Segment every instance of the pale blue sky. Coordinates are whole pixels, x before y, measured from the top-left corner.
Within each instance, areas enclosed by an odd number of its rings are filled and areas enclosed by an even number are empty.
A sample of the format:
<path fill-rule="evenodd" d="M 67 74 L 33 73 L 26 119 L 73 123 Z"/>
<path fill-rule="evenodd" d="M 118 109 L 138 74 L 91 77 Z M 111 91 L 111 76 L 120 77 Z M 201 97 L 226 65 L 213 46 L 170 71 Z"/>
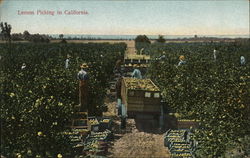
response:
<path fill-rule="evenodd" d="M 36 0 L 31 0 L 27 1 L 23 0 L 3 0 L 0 5 L 0 17 L 1 21 L 6 21 L 11 24 L 13 28 L 12 32 L 18 33 L 27 30 L 31 33 L 58 34 L 86 34 L 109 35 L 128 35 L 139 34 L 156 35 L 160 34 L 167 35 L 191 35 L 195 34 L 202 35 L 245 35 L 249 34 L 249 0 L 222 0 L 218 1 L 214 0 L 176 1 L 172 0 L 160 1 L 137 1 L 129 0 L 125 1 L 121 0 L 104 1 L 100 0 L 88 1 L 82 1 L 78 0 L 72 1 L 67 0 L 56 1 L 46 0 L 42 1 Z M 40 10 L 51 10 L 55 11 L 60 10 L 85 10 L 90 13 L 87 15 L 18 15 L 18 10 L 23 11 L 35 11 Z"/>

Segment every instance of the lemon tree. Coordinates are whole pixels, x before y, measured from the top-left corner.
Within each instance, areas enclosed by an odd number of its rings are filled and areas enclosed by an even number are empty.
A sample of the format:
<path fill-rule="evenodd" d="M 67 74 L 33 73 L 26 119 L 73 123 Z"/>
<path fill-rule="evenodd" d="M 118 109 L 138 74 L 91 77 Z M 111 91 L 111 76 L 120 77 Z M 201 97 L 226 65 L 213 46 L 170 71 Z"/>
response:
<path fill-rule="evenodd" d="M 78 103 L 78 85 L 77 74 L 79 70 L 79 65 L 83 62 L 87 62 L 90 67 L 88 71 L 90 76 L 89 85 L 89 98 L 90 115 L 102 115 L 102 108 L 106 91 L 108 87 L 108 83 L 111 78 L 116 60 L 122 57 L 127 45 L 123 43 L 115 44 L 110 44 L 106 43 L 100 44 L 91 43 L 85 44 L 35 44 L 27 43 L 25 44 L 13 44 L 10 46 L 2 43 L 0 48 L 1 62 L 1 75 L 0 79 L 1 83 L 1 130 L 1 153 L 8 157 L 54 157 L 72 154 L 71 145 L 68 136 L 63 134 L 67 130 L 66 126 L 74 113 L 74 108 Z M 65 69 L 65 62 L 67 55 L 71 56 L 68 69 Z M 27 67 L 21 69 L 24 62 Z"/>
<path fill-rule="evenodd" d="M 249 45 L 238 43 L 184 43 L 178 44 L 175 43 L 158 46 L 157 44 L 151 46 L 151 56 L 160 56 L 159 52 L 166 51 L 166 57 L 163 61 L 156 60 L 152 62 L 147 75 L 152 78 L 162 90 L 164 99 L 173 110 L 181 115 L 185 119 L 195 119 L 200 120 L 200 128 L 195 131 L 197 140 L 199 141 L 200 150 L 197 151 L 197 155 L 201 157 L 205 156 L 214 157 L 222 156 L 231 148 L 235 148 L 241 146 L 241 141 L 245 136 L 249 135 L 249 121 L 250 86 L 249 82 L 250 70 L 249 62 L 245 65 L 240 65 L 240 56 L 244 55 L 246 59 L 250 59 Z M 185 65 L 177 66 L 179 55 L 185 55 L 187 63 Z M 218 53 L 215 61 L 212 52 L 215 47 Z"/>

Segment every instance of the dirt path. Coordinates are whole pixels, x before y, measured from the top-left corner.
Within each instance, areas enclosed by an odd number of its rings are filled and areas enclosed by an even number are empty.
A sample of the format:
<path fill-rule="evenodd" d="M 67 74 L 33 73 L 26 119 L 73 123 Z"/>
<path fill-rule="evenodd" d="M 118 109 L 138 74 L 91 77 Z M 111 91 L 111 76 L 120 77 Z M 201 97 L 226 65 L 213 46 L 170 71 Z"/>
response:
<path fill-rule="evenodd" d="M 135 122 L 133 119 L 129 119 L 128 121 L 127 119 L 128 126 L 126 130 L 127 131 L 121 131 L 121 133 L 116 133 L 115 135 L 117 139 L 115 141 L 113 146 L 110 150 L 109 152 L 112 153 L 108 156 L 111 157 L 117 158 L 121 157 L 125 157 L 125 158 L 129 157 L 135 158 L 133 157 L 142 158 L 140 157 L 147 158 L 151 157 L 170 158 L 169 153 L 166 147 L 164 147 L 163 140 L 163 134 L 157 134 L 141 132 L 138 131 L 135 126 Z"/>
<path fill-rule="evenodd" d="M 128 44 L 127 53 L 130 54 L 136 54 L 136 51 L 135 46 L 128 47 L 130 46 Z"/>
<path fill-rule="evenodd" d="M 127 119 L 127 126 L 125 130 L 120 130 L 120 119 L 116 115 L 116 103 L 114 100 L 106 99 L 105 103 L 108 105 L 108 111 L 103 116 L 108 116 L 114 118 L 114 136 L 115 138 L 112 146 L 109 151 L 108 157 L 117 158 L 123 157 L 126 158 L 135 158 L 133 157 L 141 158 L 139 157 L 147 158 L 152 157 L 169 158 L 170 156 L 168 151 L 166 147 L 164 147 L 164 138 L 162 132 L 160 135 L 157 128 L 153 126 L 158 123 L 153 120 L 150 121 L 146 120 L 141 120 Z M 131 54 L 135 54 L 135 45 L 134 41 L 129 41 L 127 51 L 126 53 Z"/>
<path fill-rule="evenodd" d="M 120 122 L 119 118 L 115 117 L 115 108 L 116 102 L 109 102 L 108 105 L 109 111 L 103 115 L 113 116 L 114 120 L 114 136 L 115 138 L 112 146 L 109 150 L 109 155 L 107 155 L 108 157 L 117 158 L 123 157 L 126 158 L 135 158 L 133 157 L 141 158 L 139 157 L 147 158 L 151 157 L 170 158 L 169 153 L 167 149 L 164 145 L 163 134 L 158 134 L 158 129 L 154 129 L 150 130 L 155 132 L 148 133 L 139 131 L 137 128 L 142 122 L 145 123 L 145 121 L 136 121 L 136 123 L 134 119 L 128 119 L 127 122 L 127 126 L 125 130 L 121 130 L 120 127 Z"/>

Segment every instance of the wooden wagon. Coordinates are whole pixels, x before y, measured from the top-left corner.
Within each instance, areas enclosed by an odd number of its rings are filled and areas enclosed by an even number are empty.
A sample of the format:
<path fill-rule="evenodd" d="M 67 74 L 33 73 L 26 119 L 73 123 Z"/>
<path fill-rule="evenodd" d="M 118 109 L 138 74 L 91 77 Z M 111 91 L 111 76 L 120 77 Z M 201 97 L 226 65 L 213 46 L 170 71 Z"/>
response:
<path fill-rule="evenodd" d="M 134 118 L 137 116 L 135 115 L 143 114 L 147 114 L 151 115 L 158 116 L 161 114 L 161 93 L 158 87 L 149 79 L 140 79 L 124 77 L 122 81 L 121 93 L 122 99 L 122 103 L 127 111 L 127 114 L 128 118 Z"/>

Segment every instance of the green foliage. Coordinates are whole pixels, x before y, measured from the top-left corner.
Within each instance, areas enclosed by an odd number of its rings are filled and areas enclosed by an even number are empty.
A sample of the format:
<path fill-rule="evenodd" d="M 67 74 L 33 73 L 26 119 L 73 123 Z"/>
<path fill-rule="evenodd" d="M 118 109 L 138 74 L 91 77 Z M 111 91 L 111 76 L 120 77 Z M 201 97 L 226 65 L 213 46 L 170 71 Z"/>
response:
<path fill-rule="evenodd" d="M 158 39 L 156 41 L 160 43 L 165 43 L 166 40 L 165 40 L 163 35 L 159 35 Z"/>
<path fill-rule="evenodd" d="M 213 49 L 215 45 L 207 44 L 189 44 L 184 43 L 180 44 L 167 44 L 160 48 L 152 47 L 157 49 L 151 51 L 153 56 L 157 55 L 155 51 L 161 49 L 166 52 L 166 58 L 163 62 L 155 61 L 152 63 L 148 74 L 157 84 L 162 90 L 164 98 L 170 107 L 176 112 L 180 113 L 183 118 L 200 120 L 200 128 L 195 132 L 196 138 L 200 143 L 200 149 L 196 152 L 199 153 L 198 157 L 218 157 L 223 156 L 229 147 L 236 146 L 240 146 L 238 140 L 246 135 L 249 135 L 249 129 L 250 123 L 249 119 L 250 107 L 249 108 L 250 98 L 249 96 L 250 92 L 250 66 L 248 62 L 245 66 L 240 66 L 240 55 L 244 55 L 246 59 L 250 59 L 250 49 L 246 49 L 249 45 L 242 45 L 225 43 L 221 43 L 216 46 L 218 49 L 218 57 L 215 62 L 213 58 Z M 185 65 L 177 66 L 179 55 L 185 55 L 187 63 Z"/>
<path fill-rule="evenodd" d="M 145 35 L 138 35 L 135 39 L 135 47 L 137 50 L 138 53 L 141 49 L 146 48 L 150 45 L 151 42 L 150 42 L 149 38 Z"/>
<path fill-rule="evenodd" d="M 7 45 L 2 44 L 0 48 L 1 62 L 1 74 L 0 78 L 1 84 L 0 88 L 1 92 L 1 153 L 8 157 L 15 157 L 18 152 L 24 157 L 40 155 L 43 157 L 55 157 L 59 152 L 63 155 L 71 153 L 71 145 L 68 137 L 62 133 L 69 130 L 66 127 L 74 112 L 74 106 L 78 104 L 78 85 L 77 74 L 79 70 L 79 65 L 83 62 L 87 62 L 90 67 L 88 71 L 90 76 L 89 85 L 90 86 L 89 107 L 91 106 L 90 115 L 101 115 L 102 111 L 101 107 L 103 104 L 106 91 L 116 60 L 122 56 L 126 48 L 125 43 L 115 44 L 69 44 L 65 45 L 59 44 L 12 44 L 11 51 Z M 65 61 L 68 53 L 71 57 L 68 69 L 65 69 Z M 22 63 L 27 65 L 26 69 L 21 69 Z"/>
<path fill-rule="evenodd" d="M 146 43 L 150 44 L 151 43 L 149 39 L 146 35 L 138 35 L 135 39 L 136 44 L 138 42 Z"/>
<path fill-rule="evenodd" d="M 61 39 L 63 39 L 64 35 L 62 34 L 60 34 L 59 37 Z"/>
<path fill-rule="evenodd" d="M 11 25 L 6 22 L 5 23 L 1 22 L 0 25 L 1 30 L 1 34 L 3 35 L 7 42 L 8 40 L 10 43 L 11 39 L 11 29 L 12 29 Z"/>

